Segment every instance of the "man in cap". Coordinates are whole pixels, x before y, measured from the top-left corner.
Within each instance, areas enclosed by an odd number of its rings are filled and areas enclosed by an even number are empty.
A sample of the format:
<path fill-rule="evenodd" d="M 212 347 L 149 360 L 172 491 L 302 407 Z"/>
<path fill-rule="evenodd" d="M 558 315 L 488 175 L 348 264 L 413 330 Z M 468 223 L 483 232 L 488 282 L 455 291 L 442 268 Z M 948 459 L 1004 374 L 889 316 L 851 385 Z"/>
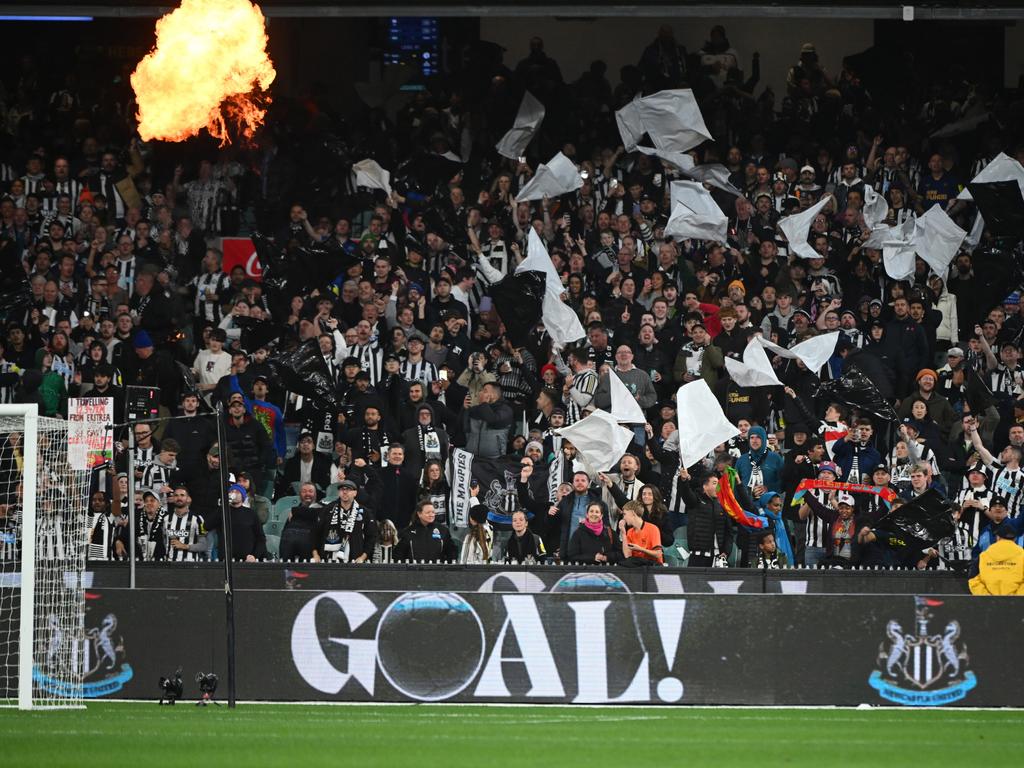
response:
<path fill-rule="evenodd" d="M 269 380 L 267 376 L 261 374 L 254 377 L 251 390 L 252 396 L 248 403 L 249 409 L 253 416 L 266 430 L 273 443 L 278 466 L 284 463 L 284 459 L 286 452 L 286 440 L 283 414 L 280 408 L 267 400 L 269 389 Z"/>
<path fill-rule="evenodd" d="M 315 436 L 309 432 L 302 432 L 299 437 L 294 454 L 284 464 L 283 472 L 278 478 L 276 491 L 278 496 L 293 494 L 302 483 L 313 483 L 320 493 L 324 492 L 330 483 L 331 461 L 329 457 L 315 450 Z"/>
<path fill-rule="evenodd" d="M 124 387 L 134 385 L 158 389 L 160 393 L 160 405 L 170 411 L 179 405 L 179 397 L 181 376 L 173 359 L 166 350 L 157 350 L 149 333 L 143 329 L 135 332 L 132 338 L 132 353 L 124 356 L 122 374 Z"/>
<path fill-rule="evenodd" d="M 247 411 L 244 395 L 236 391 L 229 396 L 226 422 L 224 435 L 231 459 L 229 468 L 234 471 L 248 471 L 253 479 L 253 487 L 255 492 L 263 496 L 264 483 L 268 470 L 272 471 L 276 466 L 276 458 L 270 438 L 261 424 L 253 419 Z"/>
<path fill-rule="evenodd" d="M 313 561 L 349 562 L 356 563 L 366 562 L 372 557 L 377 538 L 377 525 L 373 513 L 361 505 L 357 499 L 358 486 L 353 480 L 345 479 L 339 483 L 339 498 L 319 513 L 319 527 L 314 532 Z"/>
<path fill-rule="evenodd" d="M 247 562 L 255 562 L 269 558 L 264 531 L 254 508 L 247 505 L 248 493 L 241 484 L 232 484 L 227 490 L 227 499 L 230 510 L 232 537 L 230 558 Z M 216 530 L 220 531 L 223 527 L 223 519 L 218 519 Z M 221 557 L 227 556 L 222 542 L 219 548 Z"/>
<path fill-rule="evenodd" d="M 854 495 L 846 491 L 830 492 L 827 503 L 822 503 L 812 494 L 805 494 L 804 502 L 799 511 L 800 518 L 805 519 L 812 513 L 823 521 L 827 527 L 825 536 L 826 548 L 826 558 L 829 562 L 855 566 L 859 561 L 859 548 L 856 524 L 854 518 L 855 504 Z"/>

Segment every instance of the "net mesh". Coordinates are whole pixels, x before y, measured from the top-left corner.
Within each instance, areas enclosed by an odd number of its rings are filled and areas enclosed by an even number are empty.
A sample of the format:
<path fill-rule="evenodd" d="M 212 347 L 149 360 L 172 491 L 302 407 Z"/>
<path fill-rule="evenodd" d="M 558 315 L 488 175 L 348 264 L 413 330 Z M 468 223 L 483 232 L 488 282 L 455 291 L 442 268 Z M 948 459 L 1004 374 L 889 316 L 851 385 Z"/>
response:
<path fill-rule="evenodd" d="M 59 708 L 83 704 L 83 678 L 90 660 L 84 628 L 84 598 L 82 576 L 84 571 L 88 528 L 87 498 L 90 474 L 87 469 L 73 469 L 69 462 L 68 421 L 40 417 L 0 416 L 0 706 L 18 703 L 21 616 L 29 617 L 34 628 L 32 676 L 32 708 Z M 23 490 L 26 470 L 26 429 L 35 425 L 37 442 L 35 532 L 26 530 Z M 22 610 L 22 585 L 28 572 L 34 573 L 34 600 Z M 35 549 L 34 562 L 23 559 L 25 536 L 34 534 Z"/>

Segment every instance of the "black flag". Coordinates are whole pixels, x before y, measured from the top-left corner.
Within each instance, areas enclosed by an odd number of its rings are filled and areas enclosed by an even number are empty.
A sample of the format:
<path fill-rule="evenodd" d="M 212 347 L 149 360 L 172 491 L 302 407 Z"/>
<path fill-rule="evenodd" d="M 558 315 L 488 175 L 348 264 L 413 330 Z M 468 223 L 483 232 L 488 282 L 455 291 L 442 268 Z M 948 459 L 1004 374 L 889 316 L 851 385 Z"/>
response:
<path fill-rule="evenodd" d="M 985 222 L 985 227 L 994 237 L 1020 239 L 1024 236 L 1024 198 L 1017 180 L 985 183 L 970 183 L 968 188 Z"/>
<path fill-rule="evenodd" d="M 542 316 L 542 305 L 546 284 L 544 274 L 538 271 L 525 271 L 518 274 L 509 275 L 491 286 L 488 290 L 498 314 L 504 324 L 506 335 L 516 347 L 524 346 Z"/>
<path fill-rule="evenodd" d="M 267 360 L 275 376 L 285 388 L 308 399 L 315 408 L 325 410 L 339 410 L 334 384 L 316 339 L 311 339 L 288 351 L 277 352 Z"/>
<path fill-rule="evenodd" d="M 877 387 L 856 365 L 852 365 L 840 378 L 822 382 L 818 390 L 818 396 L 823 396 L 870 414 L 884 421 L 893 422 L 898 421 L 899 417 L 890 403 L 882 396 Z"/>
<path fill-rule="evenodd" d="M 902 541 L 907 546 L 923 549 L 935 546 L 938 541 L 953 535 L 955 526 L 952 514 L 952 504 L 932 488 L 923 494 L 889 512 L 880 519 L 874 527 L 876 531 L 889 534 L 889 542 Z"/>

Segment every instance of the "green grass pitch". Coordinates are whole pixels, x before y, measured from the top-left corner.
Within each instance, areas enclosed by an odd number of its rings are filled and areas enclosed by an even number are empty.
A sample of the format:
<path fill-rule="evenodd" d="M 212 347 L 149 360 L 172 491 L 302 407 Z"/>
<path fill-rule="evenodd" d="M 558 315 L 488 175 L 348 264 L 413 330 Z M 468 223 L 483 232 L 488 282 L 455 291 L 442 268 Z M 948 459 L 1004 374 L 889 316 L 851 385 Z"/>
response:
<path fill-rule="evenodd" d="M 951 766 L 1021 766 L 1024 743 L 1024 713 L 1019 711 L 672 708 L 499 707 L 428 705 L 394 706 L 329 706 L 241 704 L 234 712 L 225 706 L 200 708 L 188 701 L 169 708 L 151 703 L 92 703 L 84 710 L 57 712 L 20 712 L 0 709 L 0 753 L 4 767 L 177 766 L 391 766 L 496 767 L 546 765 L 563 768 L 623 765 L 754 766 Z"/>

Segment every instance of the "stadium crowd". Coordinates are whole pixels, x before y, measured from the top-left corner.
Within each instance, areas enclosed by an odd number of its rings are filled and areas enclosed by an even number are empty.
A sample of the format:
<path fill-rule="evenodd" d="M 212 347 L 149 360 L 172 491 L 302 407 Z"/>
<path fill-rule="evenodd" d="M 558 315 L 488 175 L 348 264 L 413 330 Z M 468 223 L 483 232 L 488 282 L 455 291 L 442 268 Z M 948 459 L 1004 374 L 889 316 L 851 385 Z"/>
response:
<path fill-rule="evenodd" d="M 316 101 L 277 100 L 253 146 L 145 144 L 135 135 L 131 92 L 51 79 L 39 61 L 22 60 L 4 94 L 0 213 L 4 330 L 0 347 L 0 402 L 36 402 L 47 416 L 66 416 L 69 397 L 112 397 L 120 421 L 127 386 L 159 387 L 161 422 L 135 424 L 131 467 L 128 436 L 119 430 L 116 461 L 94 474 L 90 557 L 123 560 L 129 551 L 127 515 L 136 514 L 139 558 L 192 561 L 223 552 L 220 464 L 228 466 L 235 557 L 343 561 L 561 562 L 719 566 L 864 565 L 963 569 L 997 537 L 1024 538 L 1024 389 L 1019 244 L 973 231 L 977 209 L 956 196 L 1000 151 L 1024 162 L 1020 110 L 1012 94 L 952 72 L 942 77 L 910 66 L 897 87 L 875 96 L 850 58 L 840 72 L 824 71 L 812 42 L 794 52 L 784 95 L 759 87 L 759 56 L 743 58 L 717 25 L 700 51 L 687 53 L 664 27 L 613 85 L 602 61 L 570 83 L 538 37 L 514 69 L 504 66 L 499 48 L 481 43 L 453 70 L 429 80 L 395 113 L 356 107 L 343 120 Z M 636 96 L 672 88 L 692 88 L 713 138 L 689 152 L 699 167 L 721 166 L 723 179 L 706 185 L 729 219 L 725 242 L 664 237 L 676 167 L 645 153 L 624 151 L 614 114 Z M 495 311 L 490 289 L 524 259 L 530 229 L 541 236 L 586 337 L 562 349 L 540 323 L 526 343 L 514 343 Z M 940 205 L 971 236 L 939 275 L 920 256 L 909 279 L 889 278 L 880 249 L 866 247 L 865 192 L 869 187 L 886 200 L 890 226 Z M 626 455 L 602 473 L 589 475 L 571 443 L 554 432 L 611 403 L 609 376 L 618 376 L 644 411 Z M 680 467 L 675 392 L 697 379 L 705 380 L 741 433 L 693 467 Z M 840 340 L 820 372 L 769 351 L 781 387 L 741 387 L 724 367 L 758 334 L 784 348 L 835 330 Z M 954 504 L 955 534 L 926 549 L 903 546 L 877 524 L 887 512 L 932 490 Z M 455 520 L 448 462 L 457 449 L 511 468 L 500 508 L 474 483 L 468 519 Z M 559 150 L 579 168 L 583 186 L 564 195 L 521 203 L 515 197 L 543 163 Z M 855 366 L 899 415 L 895 421 L 819 394 L 819 382 L 839 379 Z M 547 107 L 523 158 L 509 160 L 494 151 L 528 91 Z M 312 353 L 335 398 L 331 402 L 285 387 L 275 359 Z M 832 197 L 810 227 L 815 259 L 794 254 L 778 222 L 825 196 Z M 225 272 L 219 237 L 253 234 L 264 273 L 260 281 L 239 265 Z M 390 172 L 390 192 L 359 184 L 351 164 L 368 157 Z M 814 488 L 791 504 L 804 479 L 871 486 L 874 492 Z M 206 414 L 220 403 L 227 414 L 224 445 Z M 729 499 L 762 524 L 751 528 L 731 513 Z M 17 440 L 6 440 L 0 461 L 16 462 Z M 971 129 L 935 132 L 974 117 Z"/>

